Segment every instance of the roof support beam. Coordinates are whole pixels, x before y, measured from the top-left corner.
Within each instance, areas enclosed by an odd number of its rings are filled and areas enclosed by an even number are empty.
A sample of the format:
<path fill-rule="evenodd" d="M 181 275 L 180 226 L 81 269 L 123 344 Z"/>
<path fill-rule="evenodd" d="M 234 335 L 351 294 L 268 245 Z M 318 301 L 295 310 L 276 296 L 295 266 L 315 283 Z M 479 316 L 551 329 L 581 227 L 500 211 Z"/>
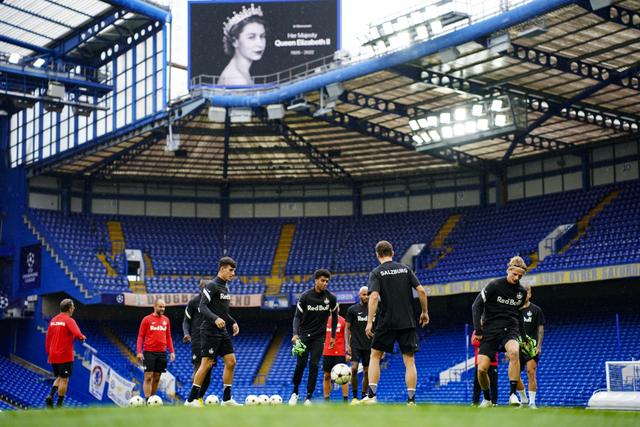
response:
<path fill-rule="evenodd" d="M 90 174 L 92 178 L 103 178 L 110 177 L 114 172 L 145 151 L 165 137 L 164 132 L 158 132 L 154 131 L 136 143 L 125 149 L 107 158 L 97 165 L 98 167 L 93 170 Z"/>
<path fill-rule="evenodd" d="M 591 7 L 591 2 L 588 0 L 578 0 L 578 4 L 582 7 L 607 21 L 622 25 L 628 28 L 640 30 L 640 12 L 636 10 L 630 10 L 617 5 L 611 5 L 595 10 Z"/>
<path fill-rule="evenodd" d="M 350 182 L 353 182 L 353 178 L 347 171 L 334 161 L 327 155 L 321 152 L 290 127 L 282 120 L 274 120 L 268 121 L 263 116 L 262 121 L 275 132 L 281 135 L 289 146 L 308 157 L 317 167 L 330 176 Z"/>
<path fill-rule="evenodd" d="M 527 135 L 532 131 L 541 125 L 554 115 L 559 115 L 570 119 L 572 114 L 578 115 L 572 105 L 594 94 L 605 87 L 620 80 L 621 79 L 632 75 L 640 70 L 640 62 L 635 65 L 622 72 L 616 72 L 610 75 L 608 79 L 600 82 L 595 85 L 584 90 L 570 99 L 559 105 L 557 104 L 550 105 L 546 112 L 532 123 L 522 132 L 515 137 L 503 158 L 503 162 L 507 161 L 518 144 L 522 142 Z M 635 121 L 629 125 L 632 131 L 635 123 L 635 134 L 640 130 L 637 122 Z M 583 120 L 587 120 L 586 114 Z"/>
<path fill-rule="evenodd" d="M 333 125 L 337 125 L 364 135 L 386 141 L 411 151 L 416 151 L 408 134 L 360 119 L 348 114 L 333 110 L 330 114 L 317 117 Z M 475 169 L 486 170 L 490 168 L 490 163 L 484 160 L 450 148 L 442 148 L 442 149 L 426 152 L 425 153 L 431 156 L 448 162 Z"/>
<path fill-rule="evenodd" d="M 0 42 L 4 42 L 16 46 L 31 50 L 40 54 L 52 55 L 56 52 L 51 49 L 45 48 L 40 46 L 25 42 L 21 40 L 15 39 L 7 36 L 3 34 L 0 34 Z"/>
<path fill-rule="evenodd" d="M 552 110 L 556 116 L 594 125 L 606 129 L 613 129 L 618 131 L 634 133 L 640 132 L 640 118 L 593 105 L 580 102 L 585 96 L 575 96 L 569 100 L 561 97 L 512 85 L 495 85 L 489 86 L 479 82 L 460 78 L 431 70 L 408 66 L 402 66 L 391 69 L 399 74 L 418 81 L 441 87 L 446 87 L 479 96 L 485 96 L 491 94 L 510 94 L 519 96 L 525 99 L 530 110 L 545 113 Z M 622 72 L 609 73 L 609 79 L 603 81 L 604 85 L 600 87 L 594 93 L 606 86 L 622 80 L 638 72 L 637 65 Z"/>
<path fill-rule="evenodd" d="M 169 113 L 164 111 L 138 121 L 133 125 L 126 126 L 113 131 L 84 144 L 75 147 L 27 166 L 27 173 L 29 177 L 40 175 L 64 165 L 107 148 L 115 146 L 133 138 L 144 135 L 157 129 L 166 129 L 170 122 L 175 123 L 179 120 L 187 120 L 196 116 L 205 105 L 205 100 L 200 97 L 194 97 L 174 105 Z"/>
<path fill-rule="evenodd" d="M 171 15 L 169 11 L 142 0 L 106 0 L 106 2 L 115 6 L 126 10 L 132 12 L 143 15 L 161 22 L 171 22 Z"/>
<path fill-rule="evenodd" d="M 98 36 L 94 32 L 94 27 L 96 24 L 100 26 L 99 31 L 112 25 L 117 21 L 116 12 L 109 10 L 108 11 L 97 17 L 83 27 L 78 28 L 70 35 L 56 44 L 53 48 L 59 56 L 64 56 L 81 45 Z M 101 26 L 103 22 L 105 26 Z"/>
<path fill-rule="evenodd" d="M 611 74 L 617 71 L 598 64 L 590 63 L 533 48 L 512 43 L 513 49 L 505 54 L 515 59 L 538 65 L 546 68 L 558 70 L 584 78 L 588 78 L 600 81 L 606 81 Z M 616 83 L 619 86 L 640 91 L 640 78 L 630 78 L 622 79 Z"/>
<path fill-rule="evenodd" d="M 223 180 L 228 180 L 229 160 L 229 151 L 231 131 L 231 127 L 229 110 L 225 109 L 224 135 L 223 138 Z"/>
<path fill-rule="evenodd" d="M 537 150 L 552 150 L 560 148 L 570 148 L 574 145 L 560 141 L 536 136 L 527 136 L 521 143 L 532 147 Z M 375 109 L 382 112 L 391 112 L 384 109 L 388 106 L 382 101 L 385 101 L 370 95 L 365 95 L 368 101 L 365 108 Z M 408 119 L 413 115 L 428 112 L 428 110 L 419 108 L 409 107 L 395 103 L 394 108 L 398 111 L 406 110 L 406 114 L 401 114 Z M 346 103 L 353 105 L 361 105 L 357 100 L 362 99 L 362 95 L 355 92 L 346 91 L 341 95 L 341 100 Z M 505 140 L 511 141 L 510 137 L 504 137 Z"/>

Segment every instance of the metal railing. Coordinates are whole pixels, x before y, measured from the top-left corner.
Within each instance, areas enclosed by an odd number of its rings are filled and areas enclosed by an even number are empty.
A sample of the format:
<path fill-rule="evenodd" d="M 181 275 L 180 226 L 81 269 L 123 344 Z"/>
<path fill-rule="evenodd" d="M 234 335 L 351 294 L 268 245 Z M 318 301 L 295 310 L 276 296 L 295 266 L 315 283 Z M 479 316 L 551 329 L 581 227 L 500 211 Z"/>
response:
<path fill-rule="evenodd" d="M 191 78 L 189 90 L 193 93 L 205 96 L 209 94 L 222 95 L 226 94 L 255 95 L 278 87 L 285 84 L 290 84 L 304 79 L 314 75 L 318 75 L 328 71 L 343 68 L 374 58 L 381 57 L 393 52 L 409 48 L 413 45 L 444 36 L 466 26 L 479 22 L 528 3 L 533 0 L 503 0 L 498 3 L 494 2 L 467 2 L 469 18 L 446 26 L 437 36 L 420 41 L 416 41 L 409 45 L 397 48 L 390 48 L 382 52 L 376 52 L 365 46 L 361 46 L 356 52 L 346 51 L 337 51 L 333 54 L 304 63 L 275 73 L 253 77 L 254 85 L 250 86 L 218 86 L 219 75 L 199 75 Z M 440 0 L 432 0 L 426 5 L 438 3 Z M 461 0 L 456 0 L 457 5 Z"/>

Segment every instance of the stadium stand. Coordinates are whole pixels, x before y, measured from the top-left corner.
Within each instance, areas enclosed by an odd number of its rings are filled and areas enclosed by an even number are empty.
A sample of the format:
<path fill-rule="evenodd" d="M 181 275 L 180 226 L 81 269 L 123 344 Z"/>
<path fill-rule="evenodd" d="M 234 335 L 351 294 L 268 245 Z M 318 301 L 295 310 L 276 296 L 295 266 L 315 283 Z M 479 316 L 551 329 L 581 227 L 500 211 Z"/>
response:
<path fill-rule="evenodd" d="M 44 407 L 44 399 L 48 394 L 51 386 L 52 380 L 29 370 L 11 361 L 5 357 L 0 356 L 0 370 L 3 374 L 0 380 L 0 395 L 9 400 L 15 402 L 20 406 L 25 407 Z M 82 403 L 75 399 L 73 393 L 70 389 L 70 393 L 65 400 L 65 405 L 72 407 L 82 406 Z"/>
<path fill-rule="evenodd" d="M 0 409 L 41 407 L 52 380 L 12 361 L 13 355 L 46 369 L 42 329 L 65 297 L 76 301 L 78 323 L 101 359 L 140 388 L 142 375 L 134 354 L 139 321 L 160 294 L 166 294 L 177 359 L 168 368 L 176 376 L 178 401 L 189 393 L 192 371 L 190 345 L 182 343 L 182 302 L 198 290 L 199 280 L 215 277 L 219 257 L 230 254 L 238 263 L 237 278 L 229 283 L 233 315 L 238 317 L 242 332 L 234 341 L 237 358 L 234 395 L 240 401 L 248 394 L 290 394 L 295 359 L 291 354 L 291 319 L 297 295 L 313 286 L 312 271 L 323 267 L 333 271 L 329 289 L 338 293 L 342 311 L 377 264 L 373 245 L 382 239 L 393 242 L 396 260 L 412 260 L 419 280 L 429 287 L 433 323 L 419 333 L 417 401 L 460 404 L 470 401 L 472 369 L 461 373 L 461 380 L 440 385 L 439 374 L 467 359 L 469 302 L 487 279 L 504 276 L 506 261 L 516 254 L 525 258 L 533 275 L 532 281 L 541 292 L 548 326 L 538 377 L 540 406 L 584 406 L 592 392 L 604 386 L 604 361 L 640 359 L 640 320 L 637 284 L 640 273 L 640 215 L 639 0 L 526 0 L 476 1 L 432 0 L 395 12 L 395 1 L 370 11 L 382 12 L 353 47 L 347 38 L 336 45 L 355 16 L 346 8 L 357 2 L 312 2 L 289 17 L 285 5 L 247 6 L 230 14 L 235 2 L 147 0 L 0 1 L 0 250 Z M 220 55 L 204 52 L 217 43 L 198 43 L 213 26 L 197 24 L 202 17 L 230 15 L 218 36 L 244 31 L 241 22 L 252 15 L 259 26 L 269 21 L 267 39 L 315 7 L 312 3 L 323 3 L 324 40 L 297 42 L 328 44 L 321 49 L 290 50 L 286 62 L 269 53 L 240 86 L 225 85 L 226 78 L 196 74 L 217 72 Z M 384 403 L 405 401 L 404 365 L 397 350 L 385 357 L 378 398 Z M 72 380 L 67 406 L 97 403 L 88 396 L 86 365 Z M 539 245 L 550 232 L 570 224 L 555 253 L 540 260 Z M 222 362 L 214 368 L 210 392 L 221 395 Z M 500 404 L 507 402 L 506 362 L 500 365 Z M 76 343 L 76 366 L 87 362 L 88 348 Z M 124 249 L 139 251 L 145 266 L 139 271 Z M 173 40 L 187 26 L 190 43 Z M 289 33 L 290 39 L 321 33 Z M 229 65 L 248 64 L 234 55 Z M 321 397 L 321 374 L 314 397 Z"/>
<path fill-rule="evenodd" d="M 417 265 L 417 274 L 422 283 L 429 284 L 496 277 L 502 274 L 504 260 L 518 253 L 531 262 L 530 255 L 536 252 L 540 241 L 558 225 L 575 223 L 611 191 L 618 188 L 621 194 L 591 221 L 585 235 L 565 253 L 559 253 L 548 257 L 535 268 L 540 272 L 640 261 L 640 229 L 637 221 L 640 192 L 640 184 L 634 182 L 513 201 L 498 210 L 494 207 L 434 210 L 386 215 L 370 215 L 357 220 L 350 218 L 320 218 L 298 219 L 286 272 L 290 275 L 309 275 L 324 262 L 338 273 L 331 282 L 333 290 L 353 290 L 366 283 L 366 272 L 376 265 L 372 247 L 383 237 L 393 242 L 398 257 L 405 253 L 412 243 L 422 243 L 428 245 L 447 217 L 454 211 L 462 214 L 459 222 L 443 243 L 452 249 L 430 270 L 423 264 Z M 146 278 L 148 292 L 195 292 L 200 275 L 215 275 L 215 260 L 223 251 L 218 236 L 221 232 L 220 220 L 120 216 L 128 248 L 139 248 L 150 255 L 156 275 Z M 30 213 L 53 237 L 54 243 L 80 272 L 91 279 L 95 287 L 102 292 L 116 292 L 129 289 L 122 272 L 125 268 L 122 259 L 112 262 L 119 274 L 112 278 L 95 254 L 107 248 L 106 222 L 112 217 L 96 215 L 63 215 L 58 212 L 32 209 Z M 252 283 L 244 284 L 237 281 L 230 285 L 233 293 L 244 294 L 263 293 L 265 288 L 264 277 L 270 273 L 280 228 L 285 221 L 281 219 L 244 219 L 229 221 L 226 239 L 230 242 L 226 251 L 239 261 L 239 274 L 251 277 Z M 312 282 L 288 279 L 284 282 L 281 291 L 296 293 L 308 288 Z"/>

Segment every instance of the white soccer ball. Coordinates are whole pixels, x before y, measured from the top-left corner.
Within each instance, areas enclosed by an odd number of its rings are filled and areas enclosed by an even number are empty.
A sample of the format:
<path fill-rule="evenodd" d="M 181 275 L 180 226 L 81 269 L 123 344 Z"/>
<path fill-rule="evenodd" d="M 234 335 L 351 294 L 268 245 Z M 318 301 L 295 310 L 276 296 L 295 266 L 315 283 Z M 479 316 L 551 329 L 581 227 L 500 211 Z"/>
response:
<path fill-rule="evenodd" d="M 351 379 L 351 369 L 345 364 L 341 363 L 334 366 L 331 371 L 331 377 L 332 381 L 339 385 L 343 385 L 348 383 Z"/>
<path fill-rule="evenodd" d="M 144 398 L 138 395 L 135 395 L 129 399 L 129 406 L 133 407 L 137 407 L 144 406 L 146 402 L 145 402 Z"/>
<path fill-rule="evenodd" d="M 214 394 L 210 394 L 205 400 L 205 405 L 218 405 L 219 403 L 219 398 Z"/>
<path fill-rule="evenodd" d="M 258 396 L 252 394 L 246 396 L 245 403 L 247 405 L 257 405 L 258 403 Z"/>
<path fill-rule="evenodd" d="M 270 403 L 270 399 L 268 395 L 262 394 L 258 396 L 258 404 L 261 405 L 267 405 Z"/>
<path fill-rule="evenodd" d="M 150 406 L 162 406 L 163 404 L 163 402 L 161 398 L 157 395 L 151 395 L 147 400 L 147 405 Z"/>
<path fill-rule="evenodd" d="M 281 396 L 276 394 L 273 394 L 269 399 L 271 405 L 279 405 L 283 403 L 283 400 Z"/>

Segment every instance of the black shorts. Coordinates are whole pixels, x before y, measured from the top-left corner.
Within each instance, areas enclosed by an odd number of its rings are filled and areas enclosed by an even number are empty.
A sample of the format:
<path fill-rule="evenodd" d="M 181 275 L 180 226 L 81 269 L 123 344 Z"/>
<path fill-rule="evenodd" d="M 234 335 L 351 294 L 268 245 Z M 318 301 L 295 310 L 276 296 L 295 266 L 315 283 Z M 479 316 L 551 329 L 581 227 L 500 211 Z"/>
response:
<path fill-rule="evenodd" d="M 167 356 L 166 352 L 149 352 L 145 351 L 143 354 L 143 364 L 145 368 L 145 372 L 162 373 L 166 371 L 167 365 Z"/>
<path fill-rule="evenodd" d="M 406 329 L 398 329 L 400 330 L 388 329 L 384 330 L 376 329 L 372 344 L 372 349 L 391 353 L 393 352 L 394 342 L 398 342 L 402 354 L 411 354 L 417 352 L 419 349 L 417 334 L 415 328 L 410 328 Z"/>
<path fill-rule="evenodd" d="M 65 378 L 69 378 L 72 374 L 73 368 L 73 362 L 67 362 L 65 363 L 55 364 L 51 364 L 53 371 L 55 377 Z"/>
<path fill-rule="evenodd" d="M 503 330 L 493 331 L 485 333 L 485 334 L 480 342 L 478 353 L 493 359 L 496 352 L 504 352 L 505 350 L 506 343 L 511 340 L 518 341 L 519 331 L 515 329 L 504 328 Z"/>
<path fill-rule="evenodd" d="M 365 350 L 361 349 L 353 348 L 352 347 L 351 362 L 356 362 L 361 361 L 363 366 L 365 368 L 369 366 L 371 351 L 370 349 Z"/>
<path fill-rule="evenodd" d="M 539 354 L 534 357 L 530 357 L 529 355 L 522 351 L 521 350 L 519 354 L 520 356 L 520 368 L 521 372 L 526 371 L 526 367 L 527 363 L 531 360 L 535 361 L 537 366 L 537 364 L 539 359 Z"/>
<path fill-rule="evenodd" d="M 323 355 L 323 371 L 326 372 L 330 372 L 335 365 L 342 363 L 346 363 L 346 359 L 345 356 L 331 356 Z"/>
<path fill-rule="evenodd" d="M 201 337 L 202 347 L 201 356 L 211 358 L 215 360 L 216 356 L 224 357 L 225 355 L 235 353 L 231 339 L 228 334 L 222 334 L 216 331 L 201 330 Z"/>
<path fill-rule="evenodd" d="M 198 369 L 201 363 L 202 357 L 202 347 L 200 343 L 199 342 L 192 346 L 192 354 L 191 358 L 193 367 L 194 368 L 194 372 Z M 217 359 L 214 354 L 213 361 L 213 365 L 214 367 L 217 363 Z"/>

